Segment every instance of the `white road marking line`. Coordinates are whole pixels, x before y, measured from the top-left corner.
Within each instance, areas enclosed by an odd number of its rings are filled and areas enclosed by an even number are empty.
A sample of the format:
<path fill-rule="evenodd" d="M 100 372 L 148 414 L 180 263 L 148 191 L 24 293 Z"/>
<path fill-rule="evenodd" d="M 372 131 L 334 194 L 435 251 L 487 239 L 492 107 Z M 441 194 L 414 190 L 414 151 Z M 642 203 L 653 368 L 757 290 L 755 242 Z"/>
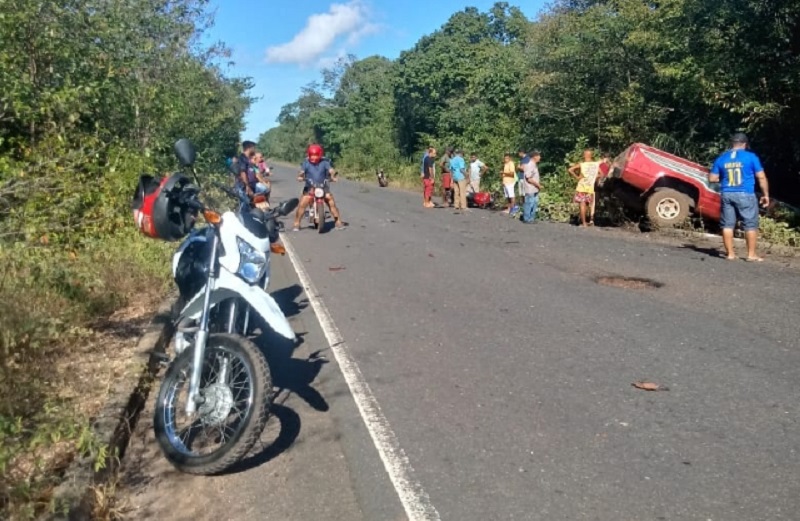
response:
<path fill-rule="evenodd" d="M 410 521 L 439 521 L 440 517 L 427 494 L 419 483 L 412 479 L 413 469 L 390 426 L 360 369 L 351 355 L 347 346 L 325 305 L 287 238 L 283 233 L 283 243 L 329 344 L 380 457 Z"/>

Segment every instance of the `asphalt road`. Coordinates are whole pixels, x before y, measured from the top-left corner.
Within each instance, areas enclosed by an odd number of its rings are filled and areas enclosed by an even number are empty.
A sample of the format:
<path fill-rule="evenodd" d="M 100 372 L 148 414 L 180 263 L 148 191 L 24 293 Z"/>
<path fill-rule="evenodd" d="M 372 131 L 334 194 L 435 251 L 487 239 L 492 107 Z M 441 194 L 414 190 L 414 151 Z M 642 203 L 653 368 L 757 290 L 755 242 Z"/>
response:
<path fill-rule="evenodd" d="M 800 513 L 800 437 L 798 433 L 800 366 L 798 312 L 800 272 L 777 263 L 726 262 L 703 247 L 663 244 L 609 231 L 543 223 L 527 226 L 496 213 L 477 210 L 460 216 L 446 209 L 423 210 L 419 195 L 342 181 L 333 187 L 349 229 L 318 234 L 309 229 L 287 234 L 290 244 L 342 338 L 337 347 L 361 373 L 399 460 L 365 425 L 357 401 L 336 363 L 320 365 L 304 361 L 315 350 L 334 358 L 288 258 L 274 259 L 272 287 L 304 341 L 282 367 L 285 400 L 247 470 L 218 478 L 186 478 L 160 468 L 152 442 L 142 430 L 140 455 L 125 459 L 142 462 L 129 486 L 137 512 L 161 519 L 401 519 L 422 500 L 429 519 L 458 520 L 795 520 Z M 637 289 L 598 284 L 599 277 L 651 278 L 659 288 Z M 273 193 L 280 199 L 299 191 L 291 171 L 277 167 Z M 669 391 L 646 392 L 630 385 L 639 380 L 665 385 Z M 179 506 L 176 487 L 190 492 Z M 412 485 L 396 482 L 398 470 Z"/>

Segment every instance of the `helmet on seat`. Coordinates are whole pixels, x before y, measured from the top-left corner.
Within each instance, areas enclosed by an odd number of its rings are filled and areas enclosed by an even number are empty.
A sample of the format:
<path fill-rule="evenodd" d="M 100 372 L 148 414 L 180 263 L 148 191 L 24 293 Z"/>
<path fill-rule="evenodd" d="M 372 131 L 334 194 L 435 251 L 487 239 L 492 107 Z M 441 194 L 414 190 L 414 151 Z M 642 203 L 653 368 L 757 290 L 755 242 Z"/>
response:
<path fill-rule="evenodd" d="M 197 192 L 188 177 L 179 173 L 168 177 L 158 178 L 148 175 L 141 176 L 132 203 L 133 216 L 136 225 L 142 233 L 149 237 L 166 241 L 178 241 L 187 235 L 195 223 L 197 215 L 197 209 L 188 204 L 188 199 Z"/>
<path fill-rule="evenodd" d="M 307 149 L 307 155 L 308 159 L 311 163 L 316 164 L 320 162 L 322 158 L 324 153 L 323 149 L 320 145 L 316 144 L 311 144 Z"/>

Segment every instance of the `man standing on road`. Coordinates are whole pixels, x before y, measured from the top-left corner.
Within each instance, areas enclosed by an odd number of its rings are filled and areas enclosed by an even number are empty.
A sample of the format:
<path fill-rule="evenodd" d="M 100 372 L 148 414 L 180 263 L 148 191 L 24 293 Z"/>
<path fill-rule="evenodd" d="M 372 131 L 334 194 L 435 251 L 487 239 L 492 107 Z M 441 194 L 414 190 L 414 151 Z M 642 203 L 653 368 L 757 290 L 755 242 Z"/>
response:
<path fill-rule="evenodd" d="M 523 172 L 523 180 L 525 196 L 522 219 L 523 223 L 534 223 L 536 219 L 536 214 L 538 209 L 540 185 L 540 178 L 538 168 L 538 164 L 541 159 L 541 153 L 536 150 L 530 152 L 530 160 L 525 165 Z"/>
<path fill-rule="evenodd" d="M 516 168 L 510 152 L 504 155 L 504 162 L 502 172 L 502 181 L 504 194 L 508 201 L 508 209 L 504 212 L 512 216 L 516 214 L 518 210 L 518 206 L 515 205 Z"/>
<path fill-rule="evenodd" d="M 767 178 L 757 155 L 747 150 L 748 138 L 744 133 L 735 133 L 731 141 L 732 147 L 716 160 L 709 175 L 709 183 L 721 183 L 721 213 L 720 224 L 723 230 L 723 239 L 727 260 L 736 260 L 733 238 L 737 217 L 743 222 L 748 253 L 746 260 L 752 262 L 764 261 L 756 252 L 756 247 L 759 224 L 759 203 L 765 207 L 770 206 L 769 190 Z M 757 179 L 762 193 L 760 202 L 755 195 L 755 183 Z"/>
<path fill-rule="evenodd" d="M 444 155 L 440 163 L 442 175 L 442 192 L 443 206 L 448 207 L 453 206 L 452 190 L 453 192 L 452 183 L 452 173 L 450 167 L 450 162 L 453 156 L 453 147 L 447 147 Z"/>
<path fill-rule="evenodd" d="M 583 151 L 583 162 L 569 166 L 568 172 L 578 181 L 574 202 L 579 205 L 580 213 L 581 226 L 585 227 L 594 225 L 594 221 L 587 222 L 587 210 L 593 203 L 595 195 L 595 186 L 599 170 L 599 162 L 594 161 L 593 149 L 588 148 Z"/>
<path fill-rule="evenodd" d="M 525 196 L 524 169 L 525 167 L 531 160 L 530 156 L 523 149 L 519 149 L 518 156 L 520 160 L 517 166 L 517 179 L 518 189 L 519 195 L 521 200 L 524 200 Z"/>
<path fill-rule="evenodd" d="M 423 180 L 423 206 L 426 208 L 432 208 L 436 205 L 432 202 L 432 197 L 434 189 L 436 149 L 430 146 L 424 160 L 422 180 Z"/>
<path fill-rule="evenodd" d="M 473 193 L 480 193 L 480 180 L 487 170 L 487 166 L 478 159 L 477 155 L 474 152 L 470 157 L 469 171 L 470 175 L 470 180 L 469 178 L 470 185 L 469 187 Z"/>
<path fill-rule="evenodd" d="M 466 169 L 466 164 L 463 157 L 463 152 L 460 150 L 456 150 L 455 155 L 450 161 L 450 167 L 453 179 L 454 199 L 454 205 L 456 210 L 467 210 L 466 188 L 467 186 Z"/>

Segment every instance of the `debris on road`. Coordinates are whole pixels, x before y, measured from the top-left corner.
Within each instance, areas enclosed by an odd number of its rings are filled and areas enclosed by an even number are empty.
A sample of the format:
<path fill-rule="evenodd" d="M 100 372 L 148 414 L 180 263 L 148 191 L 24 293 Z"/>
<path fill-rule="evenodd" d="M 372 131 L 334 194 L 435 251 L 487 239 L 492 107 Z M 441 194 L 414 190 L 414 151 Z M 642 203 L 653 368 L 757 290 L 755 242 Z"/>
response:
<path fill-rule="evenodd" d="M 633 386 L 638 389 L 642 390 L 651 391 L 669 391 L 669 388 L 652 382 L 637 381 L 631 384 Z"/>
<path fill-rule="evenodd" d="M 338 266 L 334 267 L 329 267 L 329 271 L 333 272 L 342 271 L 346 269 L 345 267 L 341 266 Z"/>

